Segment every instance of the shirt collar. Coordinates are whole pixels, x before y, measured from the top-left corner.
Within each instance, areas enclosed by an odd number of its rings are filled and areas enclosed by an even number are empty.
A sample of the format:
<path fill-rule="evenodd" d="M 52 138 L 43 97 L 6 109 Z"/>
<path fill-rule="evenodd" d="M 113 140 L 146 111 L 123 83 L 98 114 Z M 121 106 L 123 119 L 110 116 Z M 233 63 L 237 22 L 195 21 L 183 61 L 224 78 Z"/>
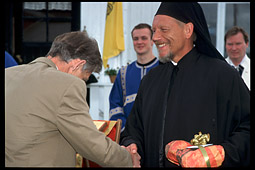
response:
<path fill-rule="evenodd" d="M 155 58 L 148 62 L 149 63 L 142 64 L 137 61 L 136 61 L 139 66 L 147 66 L 151 64 L 155 61 L 157 60 L 156 56 Z"/>
<path fill-rule="evenodd" d="M 241 66 L 242 64 L 243 68 L 246 64 L 245 65 L 246 61 L 247 63 L 248 57 L 246 53 L 245 55 L 241 62 L 240 63 Z M 229 56 L 228 56 L 226 60 L 227 60 L 230 65 L 236 68 L 238 68 L 238 66 L 235 66 Z"/>
<path fill-rule="evenodd" d="M 171 61 L 174 66 L 177 66 L 175 65 L 179 64 L 177 63 L 172 60 Z"/>
<path fill-rule="evenodd" d="M 240 64 L 243 66 L 247 65 L 244 63 L 248 62 L 248 57 L 246 53 Z"/>

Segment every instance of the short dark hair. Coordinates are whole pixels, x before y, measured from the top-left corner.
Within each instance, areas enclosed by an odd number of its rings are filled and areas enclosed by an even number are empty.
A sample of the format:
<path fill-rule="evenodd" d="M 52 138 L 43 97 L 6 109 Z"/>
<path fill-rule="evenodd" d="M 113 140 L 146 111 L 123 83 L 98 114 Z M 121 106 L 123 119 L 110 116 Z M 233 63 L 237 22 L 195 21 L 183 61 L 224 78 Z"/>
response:
<path fill-rule="evenodd" d="M 150 30 L 151 34 L 151 38 L 152 40 L 153 33 L 152 29 L 150 25 L 145 23 L 141 23 L 137 25 L 132 29 L 131 33 L 131 37 L 133 37 L 133 31 L 137 29 L 141 29 L 148 28 Z"/>
<path fill-rule="evenodd" d="M 224 40 L 226 44 L 226 42 L 227 38 L 231 36 L 235 35 L 240 32 L 244 35 L 243 36 L 245 43 L 248 43 L 249 42 L 249 38 L 248 33 L 246 33 L 244 29 L 240 27 L 236 26 L 234 26 L 230 29 L 229 29 L 225 35 Z"/>
<path fill-rule="evenodd" d="M 86 60 L 86 63 L 83 69 L 89 70 L 89 71 L 98 73 L 101 71 L 102 67 L 102 61 L 97 42 L 94 38 L 90 38 L 87 33 L 86 31 L 80 32 L 82 31 L 77 31 L 75 32 L 70 32 L 62 34 L 56 37 L 52 44 L 51 48 L 48 53 L 47 56 L 55 57 L 58 56 L 64 61 L 68 63 L 71 60 L 79 58 L 79 59 Z"/>

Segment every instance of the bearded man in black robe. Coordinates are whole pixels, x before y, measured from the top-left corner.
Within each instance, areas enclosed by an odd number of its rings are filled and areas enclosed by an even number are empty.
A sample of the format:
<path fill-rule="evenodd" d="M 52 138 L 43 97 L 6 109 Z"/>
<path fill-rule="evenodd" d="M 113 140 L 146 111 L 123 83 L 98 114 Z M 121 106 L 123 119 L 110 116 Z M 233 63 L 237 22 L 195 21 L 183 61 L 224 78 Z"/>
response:
<path fill-rule="evenodd" d="M 141 167 L 169 167 L 176 166 L 166 159 L 164 151 L 167 144 L 174 140 L 181 140 L 190 141 L 199 131 L 210 134 L 210 143 L 223 146 L 225 153 L 225 159 L 221 166 L 250 166 L 250 95 L 249 90 L 236 70 L 227 64 L 224 59 L 211 42 L 207 24 L 202 9 L 198 3 L 192 2 L 179 3 L 169 2 L 162 2 L 153 20 L 153 29 L 154 33 L 153 38 L 159 53 L 160 65 L 153 69 L 145 76 L 141 82 L 134 105 L 126 123 L 125 129 L 121 135 L 121 144 L 127 146 L 132 150 L 137 150 L 141 157 Z"/>

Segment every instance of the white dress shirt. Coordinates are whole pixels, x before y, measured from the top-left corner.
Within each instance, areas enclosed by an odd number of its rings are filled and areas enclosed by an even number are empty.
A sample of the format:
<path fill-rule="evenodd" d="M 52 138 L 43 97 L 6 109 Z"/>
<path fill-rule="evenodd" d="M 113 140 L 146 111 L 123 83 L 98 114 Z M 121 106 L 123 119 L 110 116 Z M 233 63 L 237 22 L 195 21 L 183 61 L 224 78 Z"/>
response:
<path fill-rule="evenodd" d="M 246 54 L 240 64 L 241 65 L 245 68 L 244 69 L 241 77 L 242 77 L 245 83 L 249 89 L 250 91 L 250 60 L 248 56 L 246 55 L 248 54 Z M 235 66 L 229 57 L 227 57 L 226 60 L 230 65 L 236 68 L 239 66 Z"/>

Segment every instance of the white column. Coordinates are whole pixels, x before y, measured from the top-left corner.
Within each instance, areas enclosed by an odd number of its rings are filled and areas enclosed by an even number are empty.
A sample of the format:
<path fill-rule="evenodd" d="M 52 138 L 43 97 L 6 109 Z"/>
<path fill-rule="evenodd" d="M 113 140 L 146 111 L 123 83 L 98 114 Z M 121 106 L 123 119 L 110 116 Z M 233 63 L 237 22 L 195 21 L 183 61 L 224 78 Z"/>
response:
<path fill-rule="evenodd" d="M 217 13 L 217 21 L 216 38 L 216 47 L 219 52 L 224 56 L 224 43 L 225 27 L 226 10 L 226 2 L 218 2 Z"/>

